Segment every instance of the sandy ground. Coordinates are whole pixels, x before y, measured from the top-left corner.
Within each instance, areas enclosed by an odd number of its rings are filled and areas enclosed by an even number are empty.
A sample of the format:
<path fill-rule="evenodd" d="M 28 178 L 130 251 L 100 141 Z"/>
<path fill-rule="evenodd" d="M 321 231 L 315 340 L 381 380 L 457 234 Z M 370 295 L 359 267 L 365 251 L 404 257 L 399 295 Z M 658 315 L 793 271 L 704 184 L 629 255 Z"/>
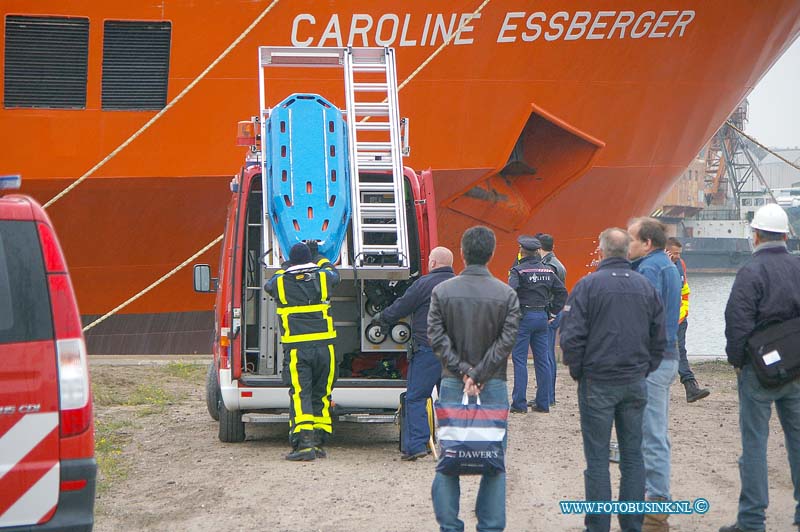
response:
<path fill-rule="evenodd" d="M 287 450 L 285 425 L 248 427 L 244 444 L 222 444 L 217 438 L 217 425 L 206 412 L 203 387 L 205 368 L 173 362 L 166 366 L 119 366 L 92 364 L 98 424 L 98 445 L 103 470 L 96 511 L 96 531 L 167 530 L 370 531 L 416 531 L 437 529 L 430 500 L 430 487 L 435 467 L 432 457 L 409 463 L 399 461 L 397 427 L 338 425 L 327 459 L 309 463 L 291 463 L 282 459 Z M 711 503 L 706 515 L 672 516 L 673 531 L 714 530 L 735 520 L 739 483 L 737 460 L 740 450 L 735 373 L 721 363 L 704 363 L 695 367 L 700 382 L 713 388 L 711 397 L 689 406 L 678 383 L 674 386 L 671 407 L 673 454 L 672 490 L 676 500 L 704 497 Z M 581 531 L 582 516 L 560 514 L 558 500 L 583 500 L 583 457 L 575 385 L 570 379 L 558 379 L 558 402 L 550 414 L 514 415 L 510 418 L 507 497 L 507 531 Z M 782 429 L 774 415 L 769 444 L 770 504 L 766 529 L 790 532 L 794 505 Z M 476 526 L 472 509 L 479 478 L 467 477 L 462 478 L 462 516 L 469 531 Z M 611 464 L 613 492 L 618 490 L 618 468 Z"/>

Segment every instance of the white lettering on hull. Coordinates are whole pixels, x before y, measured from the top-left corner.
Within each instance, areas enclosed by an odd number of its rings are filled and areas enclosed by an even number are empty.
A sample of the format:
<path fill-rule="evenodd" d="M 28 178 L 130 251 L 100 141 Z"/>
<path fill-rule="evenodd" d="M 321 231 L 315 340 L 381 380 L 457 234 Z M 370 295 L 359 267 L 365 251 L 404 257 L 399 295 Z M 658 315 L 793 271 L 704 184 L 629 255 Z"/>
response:
<path fill-rule="evenodd" d="M 574 12 L 560 11 L 554 13 L 514 11 L 508 12 L 500 19 L 482 19 L 482 14 L 462 13 L 442 13 L 408 14 L 387 13 L 377 16 L 365 13 L 333 14 L 326 20 L 319 20 L 312 14 L 302 13 L 294 16 L 291 32 L 291 45 L 300 47 L 315 46 L 365 46 L 436 47 L 450 39 L 453 45 L 471 45 L 475 42 L 474 31 L 481 25 L 485 27 L 495 25 L 489 31 L 493 32 L 497 43 L 571 41 L 586 40 L 682 38 L 697 14 L 694 10 L 666 10 L 658 11 L 578 11 Z"/>

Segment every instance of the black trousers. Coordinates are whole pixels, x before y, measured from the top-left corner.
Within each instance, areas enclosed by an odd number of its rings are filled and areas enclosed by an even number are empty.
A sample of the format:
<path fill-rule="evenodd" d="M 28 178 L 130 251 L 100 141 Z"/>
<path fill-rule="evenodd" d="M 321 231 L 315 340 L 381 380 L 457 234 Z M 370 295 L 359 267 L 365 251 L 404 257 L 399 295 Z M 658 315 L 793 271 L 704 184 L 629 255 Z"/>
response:
<path fill-rule="evenodd" d="M 299 343 L 285 345 L 282 377 L 285 385 L 289 386 L 290 402 L 290 437 L 294 443 L 302 431 L 316 430 L 326 435 L 332 433 L 332 423 L 330 410 L 332 389 L 337 377 L 337 363 L 333 345 L 321 343 L 307 344 Z"/>

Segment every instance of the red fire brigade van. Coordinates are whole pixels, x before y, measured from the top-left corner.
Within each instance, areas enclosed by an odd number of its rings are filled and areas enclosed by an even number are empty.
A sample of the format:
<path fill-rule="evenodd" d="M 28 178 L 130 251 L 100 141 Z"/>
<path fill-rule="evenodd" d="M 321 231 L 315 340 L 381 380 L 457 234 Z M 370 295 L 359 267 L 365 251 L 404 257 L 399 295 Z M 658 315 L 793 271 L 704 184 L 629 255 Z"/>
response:
<path fill-rule="evenodd" d="M 92 530 L 96 469 L 94 455 L 93 415 L 86 352 L 79 314 L 66 264 L 51 222 L 42 207 L 28 196 L 0 194 L 0 531 L 33 530 Z M 19 187 L 19 176 L 1 176 L 0 192 Z"/>
<path fill-rule="evenodd" d="M 250 147 L 246 163 L 233 180 L 218 276 L 213 279 L 209 265 L 195 265 L 195 291 L 216 293 L 216 333 L 213 342 L 214 361 L 208 371 L 207 404 L 210 415 L 219 421 L 219 439 L 229 443 L 245 439 L 245 423 L 288 422 L 289 396 L 282 378 L 283 352 L 275 302 L 262 287 L 287 256 L 292 242 L 314 238 L 340 272 L 342 281 L 330 296 L 330 312 L 337 335 L 333 342 L 338 362 L 338 379 L 333 389 L 334 421 L 370 423 L 392 421 L 406 386 L 405 363 L 411 335 L 408 323 L 398 323 L 388 332 L 371 323 L 373 316 L 397 298 L 426 268 L 429 251 L 437 245 L 432 176 L 429 171 L 417 173 L 401 164 L 402 154 L 409 152 L 400 129 L 404 123 L 398 116 L 393 50 L 380 48 L 315 49 L 262 47 L 259 51 L 262 66 L 331 66 L 344 68 L 346 85 L 347 117 L 330 102 L 318 94 L 292 93 L 272 109 L 266 109 L 264 79 L 261 75 L 262 115 L 240 125 L 239 144 Z"/>

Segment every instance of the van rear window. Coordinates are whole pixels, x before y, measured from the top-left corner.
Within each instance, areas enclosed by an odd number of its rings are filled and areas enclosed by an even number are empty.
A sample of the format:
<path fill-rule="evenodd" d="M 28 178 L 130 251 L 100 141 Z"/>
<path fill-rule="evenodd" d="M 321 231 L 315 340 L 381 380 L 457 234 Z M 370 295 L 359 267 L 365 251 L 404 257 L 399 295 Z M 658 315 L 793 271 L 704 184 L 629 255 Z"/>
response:
<path fill-rule="evenodd" d="M 0 344 L 53 339 L 53 330 L 50 306 L 49 294 L 37 229 L 33 221 L 0 221 Z"/>

